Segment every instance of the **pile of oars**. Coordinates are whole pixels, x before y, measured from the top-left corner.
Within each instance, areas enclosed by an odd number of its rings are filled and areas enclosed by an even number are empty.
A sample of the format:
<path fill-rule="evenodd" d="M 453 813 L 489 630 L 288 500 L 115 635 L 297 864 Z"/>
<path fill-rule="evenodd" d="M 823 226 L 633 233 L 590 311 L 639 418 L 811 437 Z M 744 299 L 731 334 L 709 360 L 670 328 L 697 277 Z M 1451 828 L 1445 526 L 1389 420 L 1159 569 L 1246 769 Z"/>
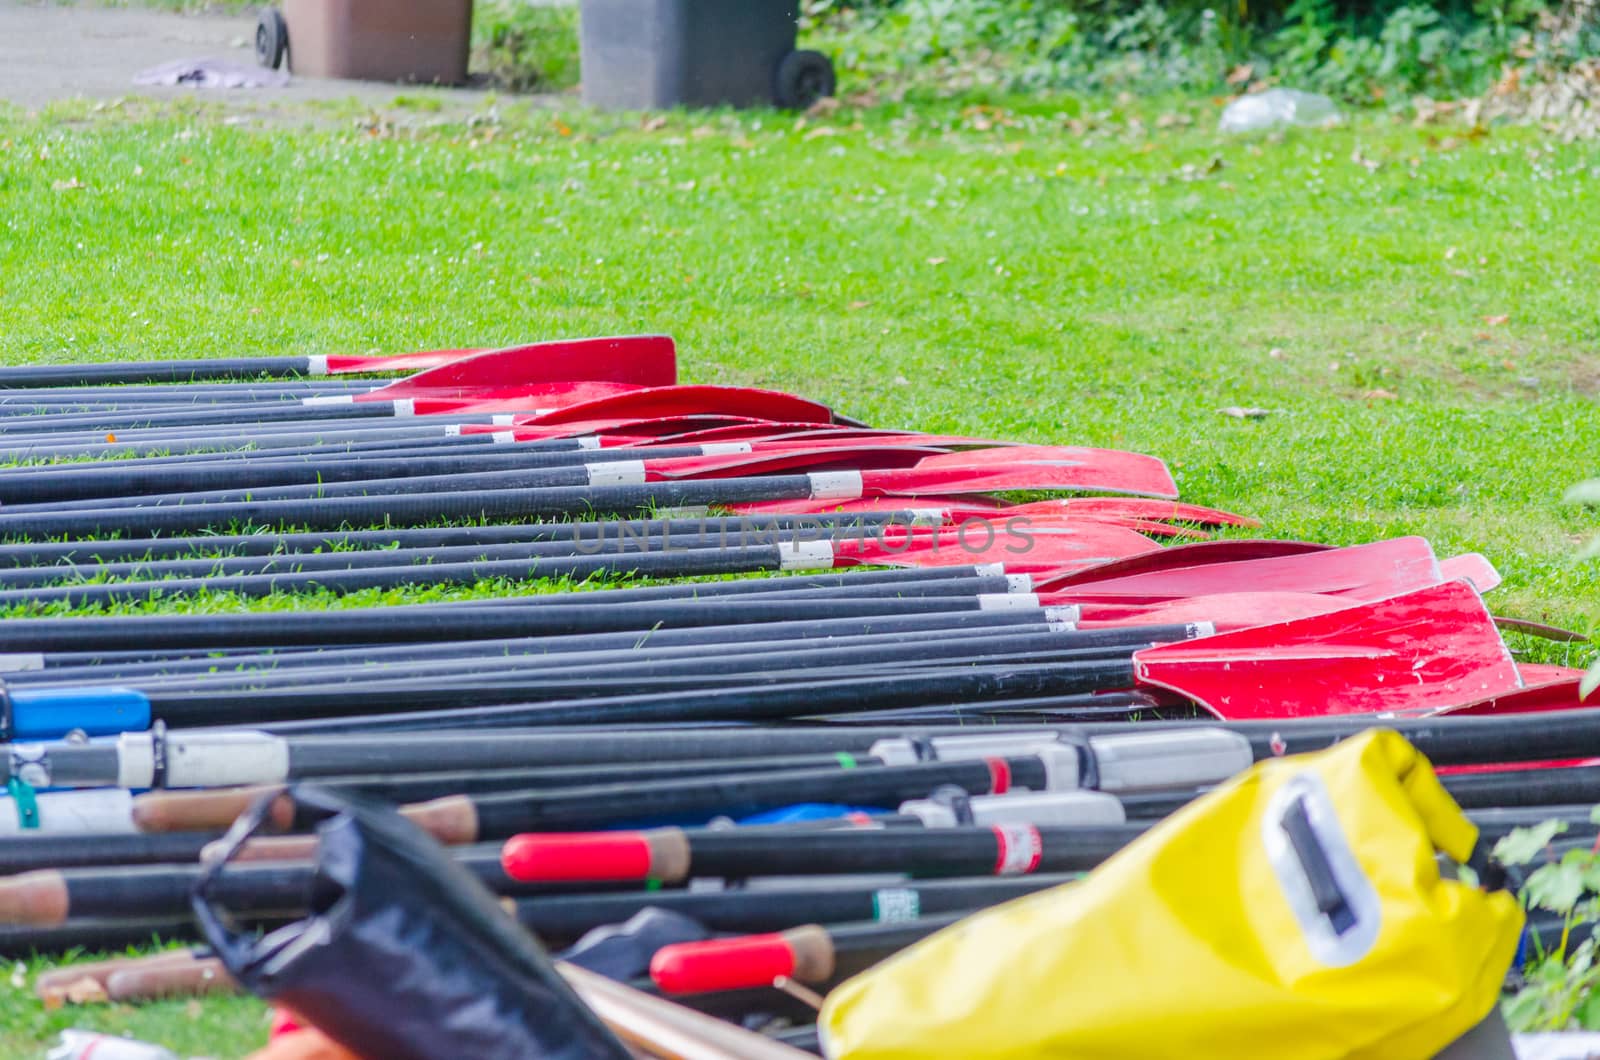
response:
<path fill-rule="evenodd" d="M 1499 579 L 1482 556 L 1436 557 L 1426 541 L 1407 537 L 1347 548 L 1267 540 L 1197 540 L 1247 519 L 1183 503 L 1159 459 L 1114 451 L 868 429 L 800 397 L 738 388 L 678 385 L 670 340 L 635 337 L 374 359 L 343 358 L 0 370 L 0 503 L 0 602 L 14 609 L 3 625 L 0 770 L 11 788 L 0 822 L 0 952 L 19 954 L 192 936 L 186 904 L 206 846 L 253 800 L 303 780 L 391 800 L 515 907 L 520 923 L 572 961 L 738 1020 L 764 1013 L 786 1041 L 808 1048 L 807 998 L 966 913 L 1088 871 L 1160 818 L 1261 757 L 1321 747 L 1382 718 L 1451 772 L 1446 783 L 1490 837 L 1549 815 L 1584 821 L 1600 787 L 1600 713 L 1580 708 L 1576 670 L 1516 664 L 1481 598 Z M 31 605 L 90 605 L 192 595 L 474 584 L 489 579 L 760 574 L 752 577 L 326 610 L 40 616 Z M 268 836 L 224 875 L 220 897 L 246 919 L 268 924 L 309 908 L 314 822 L 278 800 Z M 71 973 L 116 999 L 228 987 L 214 961 L 189 953 Z M 420 372 L 378 388 L 337 378 L 388 367 Z M 997 496 L 1015 489 L 1075 495 L 1021 505 Z"/>

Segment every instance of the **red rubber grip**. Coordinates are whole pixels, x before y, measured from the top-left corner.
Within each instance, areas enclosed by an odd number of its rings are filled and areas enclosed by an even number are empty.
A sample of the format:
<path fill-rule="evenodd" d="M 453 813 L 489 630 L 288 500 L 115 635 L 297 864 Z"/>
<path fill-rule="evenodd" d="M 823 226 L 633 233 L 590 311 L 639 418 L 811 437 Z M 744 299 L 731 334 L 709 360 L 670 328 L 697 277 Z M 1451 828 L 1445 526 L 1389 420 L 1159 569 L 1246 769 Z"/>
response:
<path fill-rule="evenodd" d="M 788 941 L 781 934 L 762 934 L 699 942 L 674 944 L 663 947 L 656 952 L 650 964 L 650 976 L 660 988 L 670 993 L 688 994 L 770 986 L 775 977 L 792 975 L 795 967 L 795 955 Z"/>
<path fill-rule="evenodd" d="M 605 881 L 636 881 L 649 879 L 652 867 L 651 849 L 644 835 L 637 832 L 596 832 L 592 833 L 534 833 L 515 836 L 503 843 L 501 865 L 511 879 L 521 882 Z"/>

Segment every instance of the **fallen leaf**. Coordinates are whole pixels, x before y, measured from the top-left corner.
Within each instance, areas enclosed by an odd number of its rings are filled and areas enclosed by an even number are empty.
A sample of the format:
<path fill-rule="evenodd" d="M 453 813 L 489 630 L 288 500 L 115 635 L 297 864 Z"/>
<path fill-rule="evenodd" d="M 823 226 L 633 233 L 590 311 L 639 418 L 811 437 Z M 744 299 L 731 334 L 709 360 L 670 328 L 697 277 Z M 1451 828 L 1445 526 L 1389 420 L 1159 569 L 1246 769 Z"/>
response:
<path fill-rule="evenodd" d="M 905 377 L 897 374 L 892 381 L 894 385 L 901 386 L 906 386 L 910 385 L 910 381 Z"/>
<path fill-rule="evenodd" d="M 1253 66 L 1249 64 L 1236 65 L 1227 75 L 1224 82 L 1230 85 L 1239 85 L 1248 82 L 1254 75 Z"/>
<path fill-rule="evenodd" d="M 840 100 L 834 97 L 822 97 L 813 103 L 805 112 L 808 117 L 823 117 L 834 114 L 842 108 L 843 104 Z"/>
<path fill-rule="evenodd" d="M 67 181 L 57 180 L 52 183 L 52 189 L 57 192 L 86 189 L 87 186 L 79 181 L 77 177 L 74 177 Z"/>
<path fill-rule="evenodd" d="M 1492 341 L 1493 336 L 1490 332 L 1475 332 L 1473 337 L 1476 341 L 1483 342 L 1487 342 Z"/>
<path fill-rule="evenodd" d="M 1510 319 L 1509 314 L 1497 314 L 1495 315 L 1488 315 L 1483 318 L 1485 324 L 1492 327 L 1503 325 L 1507 323 Z"/>
<path fill-rule="evenodd" d="M 945 264 L 948 259 L 944 257 L 930 257 L 925 260 L 928 265 L 937 266 Z"/>
<path fill-rule="evenodd" d="M 1361 393 L 1361 398 L 1365 400 L 1397 400 L 1399 395 L 1386 389 L 1379 388 L 1366 390 Z"/>
<path fill-rule="evenodd" d="M 1274 359 L 1283 359 L 1286 355 L 1285 351 L 1281 348 L 1275 347 L 1268 350 L 1268 356 Z"/>
<path fill-rule="evenodd" d="M 667 127 L 668 121 L 666 117 L 659 115 L 648 117 L 641 123 L 641 131 L 652 132 Z"/>
<path fill-rule="evenodd" d="M 1263 418 L 1271 414 L 1271 410 L 1253 407 L 1231 406 L 1217 410 L 1220 414 L 1239 419 L 1256 419 Z"/>
<path fill-rule="evenodd" d="M 848 309 L 853 311 L 863 309 L 869 307 L 872 303 L 869 301 L 854 301 L 848 304 Z"/>
<path fill-rule="evenodd" d="M 822 138 L 827 138 L 837 136 L 838 134 L 837 130 L 830 126 L 819 126 L 806 132 L 802 139 L 803 142 L 807 142 Z"/>

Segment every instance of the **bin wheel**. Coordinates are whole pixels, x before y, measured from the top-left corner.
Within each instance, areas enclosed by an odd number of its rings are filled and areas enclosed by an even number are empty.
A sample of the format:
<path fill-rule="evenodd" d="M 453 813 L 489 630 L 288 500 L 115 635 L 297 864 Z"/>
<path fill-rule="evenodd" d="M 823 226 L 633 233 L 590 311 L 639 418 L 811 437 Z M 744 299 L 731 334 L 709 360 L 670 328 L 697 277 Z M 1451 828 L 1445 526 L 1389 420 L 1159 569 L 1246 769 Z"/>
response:
<path fill-rule="evenodd" d="M 274 8 L 265 8 L 259 14 L 256 28 L 254 45 L 256 57 L 259 64 L 270 69 L 277 69 L 282 63 L 287 46 L 288 32 L 282 13 Z"/>
<path fill-rule="evenodd" d="M 797 50 L 789 53 L 781 60 L 776 71 L 774 96 L 776 104 L 782 108 L 801 110 L 808 108 L 820 99 L 835 94 L 836 80 L 833 65 L 827 57 L 817 51 Z"/>

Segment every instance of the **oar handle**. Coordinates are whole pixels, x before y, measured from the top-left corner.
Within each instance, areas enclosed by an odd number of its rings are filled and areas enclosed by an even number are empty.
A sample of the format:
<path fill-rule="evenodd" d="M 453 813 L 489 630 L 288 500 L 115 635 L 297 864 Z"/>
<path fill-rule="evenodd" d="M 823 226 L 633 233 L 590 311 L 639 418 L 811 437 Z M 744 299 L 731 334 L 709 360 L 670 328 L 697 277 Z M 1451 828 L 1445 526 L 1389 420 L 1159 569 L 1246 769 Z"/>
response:
<path fill-rule="evenodd" d="M 131 1003 L 177 998 L 197 997 L 220 993 L 238 993 L 241 988 L 228 972 L 220 959 L 212 957 L 181 963 L 147 965 L 135 961 L 132 966 L 113 971 L 107 978 L 105 988 L 110 1002 Z"/>

